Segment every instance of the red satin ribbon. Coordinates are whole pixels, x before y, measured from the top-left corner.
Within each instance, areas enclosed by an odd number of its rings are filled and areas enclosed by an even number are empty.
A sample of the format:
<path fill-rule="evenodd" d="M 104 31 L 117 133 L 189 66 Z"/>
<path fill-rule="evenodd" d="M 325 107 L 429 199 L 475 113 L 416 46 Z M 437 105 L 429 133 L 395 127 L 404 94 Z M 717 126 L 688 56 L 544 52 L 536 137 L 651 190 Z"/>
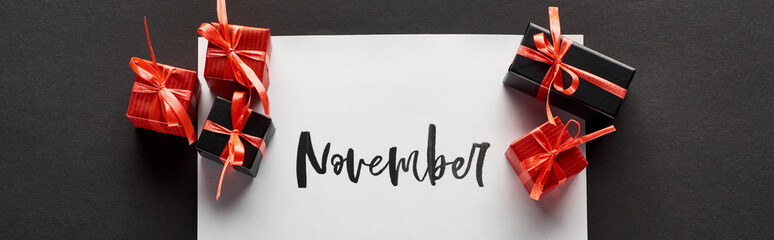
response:
<path fill-rule="evenodd" d="M 266 145 L 263 139 L 258 137 L 252 136 L 241 132 L 252 110 L 245 105 L 244 97 L 245 93 L 241 92 L 235 92 L 232 99 L 231 112 L 232 125 L 233 129 L 229 129 L 208 120 L 206 121 L 203 129 L 212 132 L 231 136 L 220 157 L 224 165 L 219 181 L 216 199 L 219 199 L 223 180 L 226 170 L 230 164 L 240 166 L 244 163 L 244 146 L 240 138 L 244 138 L 247 142 L 256 147 L 260 150 L 261 154 L 265 154 L 266 149 Z"/>
<path fill-rule="evenodd" d="M 575 120 L 571 118 L 564 127 L 559 136 L 553 145 L 540 128 L 533 129 L 530 133 L 539 144 L 546 152 L 535 155 L 521 162 L 521 165 L 524 170 L 523 174 L 529 174 L 532 170 L 542 168 L 537 180 L 535 181 L 530 194 L 530 198 L 537 201 L 542 196 L 544 187 L 550 172 L 553 169 L 558 180 L 558 185 L 562 185 L 566 181 L 567 177 L 555 160 L 556 156 L 562 152 L 599 137 L 615 131 L 615 126 L 610 126 L 579 138 L 580 128 L 580 124 Z M 579 129 L 575 136 L 566 140 L 562 141 L 562 137 L 565 133 L 570 123 L 574 123 Z M 557 116 L 556 121 L 561 121 Z"/>
<path fill-rule="evenodd" d="M 204 23 L 199 27 L 198 32 L 200 35 L 219 48 L 208 48 L 207 53 L 207 58 L 228 57 L 233 73 L 237 82 L 251 90 L 255 88 L 258 93 L 266 115 L 270 117 L 268 95 L 266 89 L 257 75 L 240 57 L 241 56 L 260 61 L 265 61 L 266 54 L 265 51 L 246 50 L 236 50 L 238 44 L 242 33 L 242 26 L 235 26 L 230 29 L 228 24 L 225 0 L 218 0 L 217 7 L 217 11 L 218 19 L 221 29 L 219 30 L 213 25 L 209 23 Z"/>
<path fill-rule="evenodd" d="M 548 97 L 551 86 L 558 91 L 566 95 L 572 95 L 577 90 L 579 82 L 579 77 L 589 82 L 622 99 L 625 97 L 627 90 L 605 79 L 562 62 L 563 58 L 571 46 L 573 41 L 570 39 L 561 37 L 560 25 L 558 11 L 558 7 L 549 7 L 550 29 L 552 40 L 550 44 L 542 32 L 532 36 L 537 50 L 531 49 L 522 45 L 519 48 L 517 54 L 533 60 L 552 65 L 542 81 L 536 97 L 541 100 L 545 99 L 547 116 L 551 124 L 555 125 L 549 105 Z M 572 78 L 571 86 L 565 89 L 563 85 L 561 70 L 567 72 Z"/>
<path fill-rule="evenodd" d="M 165 86 L 170 77 L 175 70 L 175 67 L 161 67 L 156 61 L 149 37 L 147 23 L 148 22 L 144 19 L 145 24 L 146 36 L 150 50 L 153 66 L 144 60 L 134 57 L 130 61 L 130 68 L 142 79 L 150 84 L 135 81 L 132 92 L 157 95 L 150 107 L 148 119 L 161 121 L 161 114 L 162 110 L 165 117 L 166 122 L 169 127 L 182 126 L 190 145 L 196 140 L 196 132 L 186 111 L 179 99 L 189 101 L 190 97 L 191 91 L 183 89 L 172 89 Z M 162 128 L 155 121 L 150 121 L 152 128 L 157 131 L 161 131 Z"/>

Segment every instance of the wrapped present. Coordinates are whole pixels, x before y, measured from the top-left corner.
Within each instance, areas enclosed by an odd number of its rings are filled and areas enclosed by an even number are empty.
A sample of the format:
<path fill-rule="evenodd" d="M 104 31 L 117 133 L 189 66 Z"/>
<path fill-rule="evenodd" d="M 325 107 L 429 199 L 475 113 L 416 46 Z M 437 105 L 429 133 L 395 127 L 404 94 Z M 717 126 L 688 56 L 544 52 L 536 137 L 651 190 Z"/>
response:
<path fill-rule="evenodd" d="M 126 115 L 135 126 L 159 132 L 186 137 L 191 145 L 196 139 L 196 130 L 193 125 L 192 119 L 196 119 L 196 109 L 198 96 L 200 92 L 200 88 L 196 73 L 192 71 L 157 63 L 152 48 L 148 34 L 147 21 L 145 22 L 146 34 L 151 54 L 152 61 L 145 60 L 138 58 L 132 58 L 129 65 L 136 75 Z"/>
<path fill-rule="evenodd" d="M 255 112 L 246 105 L 244 92 L 235 92 L 231 102 L 222 98 L 218 97 L 214 102 L 197 143 L 197 148 L 201 155 L 207 158 L 224 164 L 218 187 L 216 198 L 219 198 L 224 175 L 227 168 L 231 166 L 238 171 L 255 177 L 266 150 L 266 145 L 274 133 L 275 129 L 271 119 L 265 115 Z"/>
<path fill-rule="evenodd" d="M 210 89 L 230 92 L 237 91 L 244 91 L 250 93 L 257 93 L 263 106 L 265 115 L 269 115 L 269 108 L 268 97 L 266 92 L 269 86 L 269 80 L 268 67 L 271 49 L 270 29 L 234 25 L 228 23 L 225 0 L 218 0 L 217 5 L 218 23 L 204 23 L 199 27 L 198 32 L 201 36 L 208 40 L 208 44 L 203 75 Z"/>
<path fill-rule="evenodd" d="M 550 6 L 549 10 L 550 20 L 550 31 L 532 23 L 529 24 L 517 53 L 504 80 L 504 84 L 526 93 L 546 102 L 547 113 L 549 122 L 552 118 L 548 100 L 550 96 L 550 104 L 585 119 L 587 124 L 606 126 L 614 119 L 623 100 L 635 72 L 635 69 L 597 52 L 560 35 L 558 8 Z"/>
<path fill-rule="evenodd" d="M 567 179 L 580 173 L 588 164 L 581 151 L 577 146 L 591 140 L 614 131 L 615 127 L 611 126 L 578 138 L 579 130 L 573 138 L 568 131 L 568 126 L 573 123 L 580 130 L 580 124 L 574 120 L 569 120 L 566 126 L 558 117 L 554 117 L 553 121 L 556 125 L 546 122 L 523 137 L 511 143 L 505 155 L 529 193 L 531 199 L 538 200 L 544 194 L 551 191 L 564 183 Z"/>

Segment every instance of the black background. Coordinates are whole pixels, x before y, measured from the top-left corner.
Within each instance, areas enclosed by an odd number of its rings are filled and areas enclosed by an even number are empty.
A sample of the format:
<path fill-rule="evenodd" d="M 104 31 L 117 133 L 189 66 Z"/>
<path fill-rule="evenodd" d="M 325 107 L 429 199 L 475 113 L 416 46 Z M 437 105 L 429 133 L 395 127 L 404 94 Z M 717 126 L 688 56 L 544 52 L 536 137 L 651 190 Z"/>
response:
<path fill-rule="evenodd" d="M 772 1 L 532 1 L 238 1 L 228 2 L 229 20 L 234 23 L 271 28 L 273 35 L 424 33 L 491 34 L 521 34 L 529 21 L 548 26 L 547 5 L 559 5 L 563 34 L 582 33 L 588 46 L 638 69 L 616 121 L 617 133 L 589 143 L 588 192 L 589 238 L 594 239 L 748 239 L 773 238 L 772 140 L 772 36 Z M 0 238 L 33 237 L 191 239 L 196 232 L 196 153 L 184 144 L 173 146 L 170 154 L 160 153 L 164 138 L 135 128 L 124 116 L 134 75 L 127 65 L 131 56 L 149 58 L 141 17 L 148 15 L 151 35 L 160 62 L 196 70 L 196 29 L 202 22 L 216 21 L 215 1 L 29 1 L 0 2 L 0 75 L 2 79 L 0 91 Z"/>

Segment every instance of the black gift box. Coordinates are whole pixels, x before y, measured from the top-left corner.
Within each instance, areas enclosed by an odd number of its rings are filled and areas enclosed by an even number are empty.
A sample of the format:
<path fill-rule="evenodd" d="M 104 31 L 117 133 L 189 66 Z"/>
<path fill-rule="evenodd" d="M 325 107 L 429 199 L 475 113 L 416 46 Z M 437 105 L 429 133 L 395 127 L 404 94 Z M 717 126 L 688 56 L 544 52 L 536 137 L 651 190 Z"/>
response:
<path fill-rule="evenodd" d="M 623 99 L 618 97 L 595 85 L 581 78 L 576 92 L 571 95 L 566 95 L 551 88 L 549 95 L 550 104 L 586 120 L 586 124 L 601 126 L 609 125 L 616 115 Z M 635 69 L 586 47 L 578 43 L 574 42 L 563 58 L 562 62 L 598 76 L 627 90 L 635 72 Z M 541 83 L 551 65 L 533 60 L 520 55 L 516 55 L 504 80 L 504 84 L 517 89 L 532 96 L 537 96 Z M 530 23 L 520 44 L 531 49 L 536 49 L 533 35 L 543 32 L 550 43 L 552 39 L 549 31 L 535 24 Z M 572 79 L 568 72 L 562 71 L 563 86 L 566 88 L 570 86 Z"/>
<path fill-rule="evenodd" d="M 221 163 L 220 156 L 226 147 L 230 136 L 225 134 L 215 133 L 207 130 L 203 130 L 200 135 L 198 141 L 197 148 L 200 154 L 206 158 Z M 271 138 L 275 131 L 275 128 L 271 119 L 264 115 L 253 111 L 250 114 L 241 132 L 245 134 L 262 138 L 267 146 Z M 259 149 L 248 142 L 244 138 L 240 137 L 245 149 L 243 166 L 231 165 L 234 169 L 254 177 L 256 176 L 260 163 L 263 157 Z M 208 120 L 229 129 L 233 129 L 231 115 L 231 102 L 218 96 L 211 109 L 207 119 Z"/>

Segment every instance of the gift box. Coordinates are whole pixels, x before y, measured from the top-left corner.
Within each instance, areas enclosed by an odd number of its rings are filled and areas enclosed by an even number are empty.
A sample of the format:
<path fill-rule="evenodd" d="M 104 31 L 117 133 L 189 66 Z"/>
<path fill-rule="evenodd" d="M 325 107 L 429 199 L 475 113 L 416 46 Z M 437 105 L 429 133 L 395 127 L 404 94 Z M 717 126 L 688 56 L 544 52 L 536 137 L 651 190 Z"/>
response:
<path fill-rule="evenodd" d="M 229 24 L 228 27 L 233 34 L 238 30 L 241 32 L 239 37 L 233 38 L 231 45 L 235 52 L 246 65 L 251 68 L 261 82 L 266 90 L 269 86 L 269 80 L 268 65 L 270 60 L 271 46 L 270 30 L 265 28 L 249 27 Z M 227 92 L 240 91 L 248 91 L 247 87 L 237 81 L 234 74 L 241 74 L 232 67 L 233 62 L 224 54 L 230 49 L 224 49 L 210 41 L 207 48 L 207 57 L 205 63 L 203 75 L 210 89 L 222 90 Z M 218 23 L 209 23 L 216 29 L 221 30 L 221 25 Z"/>
<path fill-rule="evenodd" d="M 538 181 L 543 170 L 548 166 L 536 167 L 526 166 L 530 163 L 521 164 L 527 161 L 533 161 L 535 156 L 552 152 L 546 150 L 541 144 L 547 143 L 552 146 L 558 141 L 564 142 L 572 138 L 559 118 L 555 117 L 554 119 L 556 126 L 546 122 L 526 135 L 511 143 L 505 155 L 528 192 L 532 193 L 534 187 Z M 588 164 L 582 153 L 578 147 L 573 147 L 556 154 L 553 161 L 557 164 L 563 174 L 567 178 L 576 175 L 582 171 Z M 552 169 L 553 171 L 548 172 L 543 186 L 542 193 L 546 193 L 551 191 L 560 185 L 561 179 L 556 170 Z M 554 169 L 557 166 L 550 166 Z"/>
<path fill-rule="evenodd" d="M 136 75 L 133 90 L 130 97 L 129 104 L 126 115 L 133 124 L 137 127 L 178 136 L 187 137 L 186 129 L 182 123 L 174 125 L 170 125 L 168 119 L 174 116 L 164 112 L 167 104 L 163 95 L 159 94 L 155 88 L 153 83 L 144 78 L 140 75 Z M 162 64 L 157 64 L 162 70 L 162 75 L 169 75 L 163 85 L 165 88 L 170 89 L 176 99 L 180 104 L 192 126 L 196 118 L 196 109 L 200 92 L 200 88 L 195 71 L 178 68 Z M 150 61 L 138 59 L 145 62 L 150 65 Z M 177 115 L 173 118 L 179 118 Z M 143 91 L 148 87 L 147 91 Z"/>
<path fill-rule="evenodd" d="M 271 49 L 271 42 L 269 29 L 232 25 L 228 23 L 225 0 L 217 0 L 217 7 L 218 23 L 202 23 L 197 31 L 200 35 L 208 41 L 208 46 L 206 52 L 206 58 L 203 75 L 214 94 L 228 96 L 234 91 L 247 92 L 248 96 L 258 95 L 265 114 L 270 117 L 268 93 L 269 81 L 268 67 Z"/>
<path fill-rule="evenodd" d="M 635 72 L 634 68 L 613 59 L 582 45 L 565 38 L 560 41 L 556 41 L 561 35 L 559 31 L 558 9 L 550 9 L 552 32 L 533 23 L 529 24 L 522 39 L 519 52 L 515 57 L 504 79 L 504 84 L 544 101 L 548 97 L 552 105 L 586 120 L 587 124 L 594 126 L 607 126 L 614 119 L 621 104 Z M 553 87 L 548 78 L 557 72 L 559 76 L 553 79 L 559 87 Z"/>
<path fill-rule="evenodd" d="M 152 61 L 135 58 L 130 59 L 130 67 L 136 74 L 126 115 L 136 127 L 186 137 L 191 145 L 196 139 L 196 130 L 193 123 L 196 118 L 196 109 L 200 88 L 196 73 L 192 71 L 157 63 L 151 44 L 148 29 L 147 20 L 144 18 L 145 30 Z"/>
<path fill-rule="evenodd" d="M 519 139 L 511 143 L 505 155 L 527 190 L 530 194 L 530 198 L 537 200 L 544 194 L 553 190 L 564 183 L 567 179 L 580 173 L 588 164 L 581 151 L 577 146 L 586 142 L 615 131 L 615 126 L 608 126 L 592 133 L 579 137 L 580 125 L 576 120 L 569 120 L 565 126 L 559 117 L 553 117 L 554 124 L 548 121 Z M 572 123 L 578 130 L 574 136 L 570 135 L 568 128 Z"/>
<path fill-rule="evenodd" d="M 129 98 L 129 107 L 126 111 L 126 117 L 137 127 L 188 138 L 188 144 L 192 144 L 196 139 L 196 129 L 193 124 L 196 119 L 196 108 L 201 90 L 194 71 L 174 67 L 156 62 L 156 57 L 153 52 L 148 31 L 148 21 L 144 18 L 145 28 L 145 33 L 150 51 L 152 61 L 136 58 L 129 59 L 129 66 L 136 74 L 132 88 L 132 94 Z"/>
<path fill-rule="evenodd" d="M 275 131 L 275 128 L 271 119 L 264 115 L 250 110 L 245 114 L 234 117 L 239 111 L 232 111 L 232 107 L 242 107 L 244 103 L 240 102 L 236 103 L 232 106 L 232 102 L 217 96 L 213 104 L 204 127 L 200 135 L 197 145 L 197 149 L 203 157 L 221 163 L 227 162 L 228 145 L 231 140 L 231 132 L 238 129 L 239 139 L 244 151 L 243 164 L 231 164 L 233 168 L 252 177 L 256 176 L 265 150 L 265 146 L 270 140 Z M 248 117 L 240 124 L 244 127 L 234 129 L 235 121 L 244 116 Z M 236 92 L 235 97 L 239 96 L 242 97 L 242 93 Z"/>

